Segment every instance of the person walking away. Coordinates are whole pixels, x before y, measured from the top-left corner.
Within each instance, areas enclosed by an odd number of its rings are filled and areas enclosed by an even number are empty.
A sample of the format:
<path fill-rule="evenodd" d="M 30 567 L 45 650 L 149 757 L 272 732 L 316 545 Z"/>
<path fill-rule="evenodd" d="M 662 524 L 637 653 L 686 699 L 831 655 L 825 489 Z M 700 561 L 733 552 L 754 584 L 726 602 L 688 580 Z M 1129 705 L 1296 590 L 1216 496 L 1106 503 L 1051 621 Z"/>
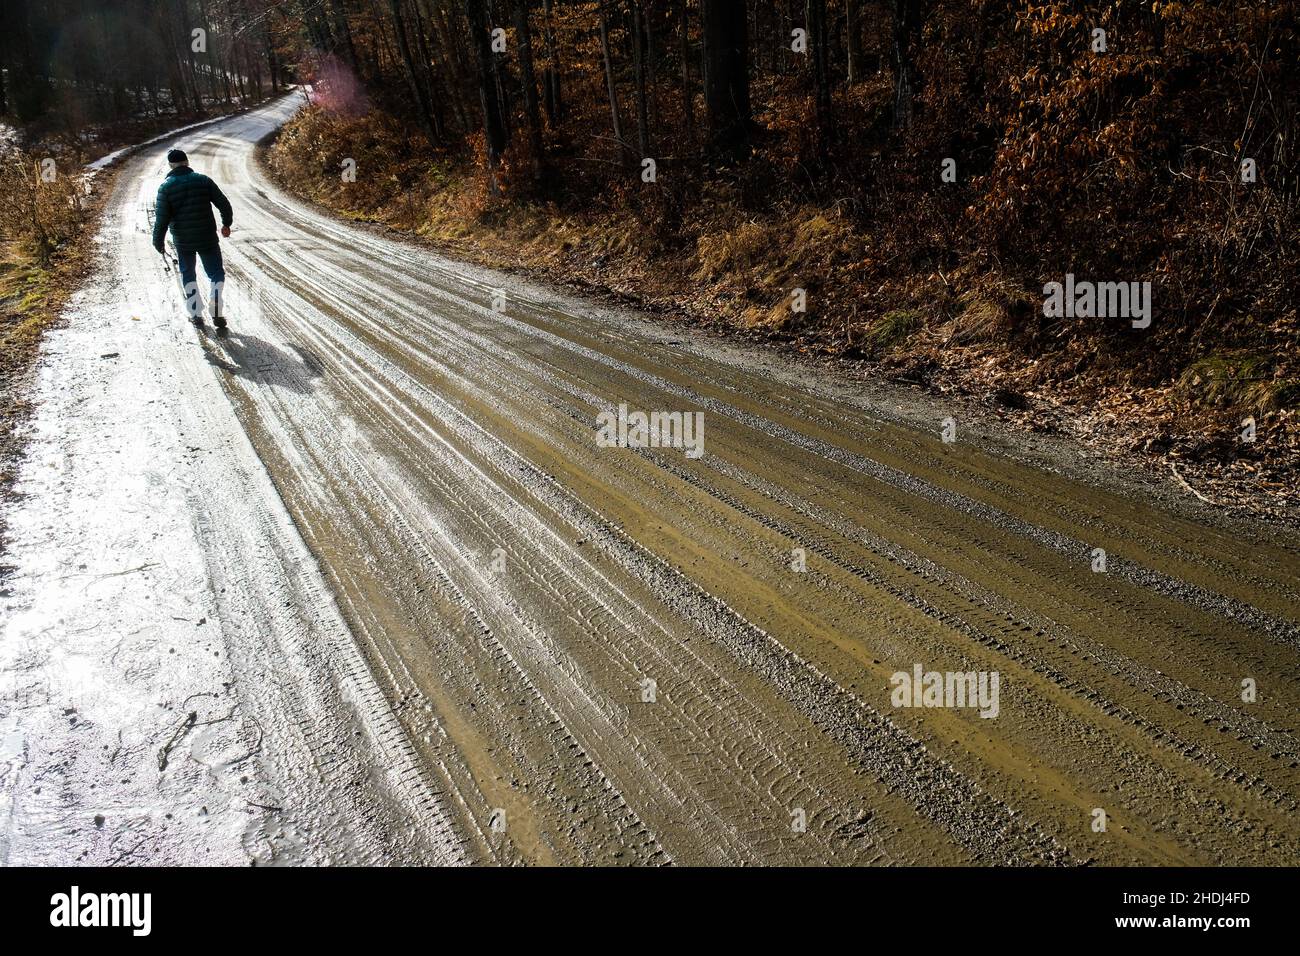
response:
<path fill-rule="evenodd" d="M 155 204 L 155 216 L 152 240 L 156 250 L 164 255 L 164 238 L 170 229 L 177 256 L 190 321 L 200 328 L 204 324 L 196 274 L 196 256 L 201 262 L 211 285 L 211 315 L 218 334 L 224 334 L 227 322 L 221 312 L 221 296 L 225 275 L 216 224 L 212 211 L 214 205 L 222 215 L 221 237 L 229 238 L 233 217 L 232 205 L 213 180 L 191 169 L 186 152 L 173 148 L 167 155 L 170 171 L 158 189 Z"/>

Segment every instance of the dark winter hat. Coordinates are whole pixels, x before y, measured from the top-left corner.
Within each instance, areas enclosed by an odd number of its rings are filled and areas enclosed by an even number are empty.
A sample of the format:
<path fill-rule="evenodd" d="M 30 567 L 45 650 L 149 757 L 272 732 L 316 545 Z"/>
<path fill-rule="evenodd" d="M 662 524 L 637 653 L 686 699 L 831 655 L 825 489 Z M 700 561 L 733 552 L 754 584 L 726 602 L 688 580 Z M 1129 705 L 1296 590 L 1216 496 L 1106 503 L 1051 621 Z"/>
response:
<path fill-rule="evenodd" d="M 169 164 L 182 164 L 187 163 L 188 158 L 185 152 L 179 149 L 171 149 L 167 155 L 167 160 Z"/>

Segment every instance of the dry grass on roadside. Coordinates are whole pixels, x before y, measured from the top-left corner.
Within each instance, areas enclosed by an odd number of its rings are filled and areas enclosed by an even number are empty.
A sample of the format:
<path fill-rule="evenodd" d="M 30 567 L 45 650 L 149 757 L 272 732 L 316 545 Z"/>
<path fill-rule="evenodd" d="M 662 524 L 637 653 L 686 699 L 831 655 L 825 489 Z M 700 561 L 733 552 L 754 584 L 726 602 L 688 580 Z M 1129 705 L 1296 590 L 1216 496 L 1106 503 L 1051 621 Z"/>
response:
<path fill-rule="evenodd" d="M 65 171 L 55 157 L 43 156 L 12 147 L 0 156 L 0 233 L 19 257 L 29 259 L 43 266 L 67 243 L 79 234 L 86 217 L 86 200 L 79 165 L 75 174 Z"/>

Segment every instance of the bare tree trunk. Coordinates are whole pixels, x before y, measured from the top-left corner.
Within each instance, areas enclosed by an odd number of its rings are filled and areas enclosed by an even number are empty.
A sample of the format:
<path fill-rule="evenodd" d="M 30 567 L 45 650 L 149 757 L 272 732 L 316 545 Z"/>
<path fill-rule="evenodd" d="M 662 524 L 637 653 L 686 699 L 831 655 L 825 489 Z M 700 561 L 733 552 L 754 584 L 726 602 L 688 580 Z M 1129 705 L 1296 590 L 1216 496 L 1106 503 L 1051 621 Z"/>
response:
<path fill-rule="evenodd" d="M 829 67 L 829 32 L 827 28 L 826 0 L 806 0 L 806 16 L 815 90 L 815 107 L 820 149 L 824 149 L 832 137 L 831 94 Z"/>
<path fill-rule="evenodd" d="M 613 75 L 609 49 L 608 30 L 608 21 L 605 0 L 599 0 L 599 8 L 600 18 L 599 23 L 601 48 L 613 128 L 614 138 L 619 145 L 621 154 L 626 144 L 623 137 L 616 91 Z"/>
<path fill-rule="evenodd" d="M 194 57 L 192 29 L 189 18 L 188 8 L 180 4 L 178 11 L 181 30 L 180 40 L 182 53 L 181 64 L 182 62 L 181 77 L 191 101 L 197 114 L 201 116 L 205 113 L 202 96 L 197 83 L 197 67 Z"/>
<path fill-rule="evenodd" d="M 184 71 L 185 59 L 183 41 L 177 35 L 176 19 L 171 8 L 159 7 L 157 14 L 157 25 L 167 57 L 168 86 L 170 91 L 172 108 L 179 114 L 191 105 L 189 89 L 186 85 Z"/>
<path fill-rule="evenodd" d="M 547 64 L 543 72 L 543 85 L 545 106 L 548 124 L 552 130 L 557 129 L 563 113 L 558 55 L 555 39 L 552 15 L 552 0 L 543 0 L 544 31 L 543 33 Z"/>
<path fill-rule="evenodd" d="M 893 125 L 897 130 L 906 127 L 911 121 L 917 81 L 913 55 L 913 45 L 920 30 L 922 17 L 921 10 L 921 0 L 894 0 L 893 46 L 895 73 L 895 92 L 893 110 Z"/>
<path fill-rule="evenodd" d="M 435 144 L 445 141 L 445 124 L 442 104 L 443 98 L 439 96 L 436 88 L 439 81 L 420 4 L 417 0 L 413 0 L 414 28 L 421 78 L 430 103 L 430 116 L 433 128 Z"/>
<path fill-rule="evenodd" d="M 437 142 L 438 138 L 432 118 L 431 106 L 425 89 L 421 81 L 408 39 L 404 15 L 402 9 L 402 0 L 389 0 L 394 22 L 394 30 L 405 76 L 414 98 L 421 124 L 432 142 Z"/>
<path fill-rule="evenodd" d="M 529 19 L 529 0 L 513 0 L 515 25 L 519 50 L 520 73 L 529 132 L 530 147 L 533 155 L 534 177 L 540 177 L 544 158 L 544 150 L 539 102 L 537 91 Z"/>
<path fill-rule="evenodd" d="M 464 102 L 464 91 L 470 87 L 469 72 L 461 56 L 461 44 L 453 42 L 448 10 L 439 5 L 434 5 L 428 12 L 434 36 L 442 55 L 447 75 L 446 81 L 453 112 L 460 130 L 467 131 L 471 130 L 470 109 Z"/>
<path fill-rule="evenodd" d="M 693 136 L 695 128 L 694 101 L 694 90 L 691 83 L 690 66 L 691 61 L 688 11 L 689 7 L 689 0 L 680 0 L 680 18 L 679 35 L 682 77 L 683 111 L 687 133 Z"/>
<path fill-rule="evenodd" d="M 752 120 L 749 92 L 746 6 L 744 0 L 701 0 L 701 14 L 704 37 L 704 92 L 709 118 L 712 147 L 717 151 L 735 156 L 747 152 Z"/>
<path fill-rule="evenodd" d="M 210 99 L 215 102 L 219 98 L 219 94 L 215 72 L 213 68 L 213 53 L 209 51 L 205 54 L 207 58 L 207 86 Z M 211 33 L 211 21 L 208 16 L 206 1 L 199 0 L 200 21 L 203 28 Z M 210 39 L 216 40 L 215 36 Z"/>
<path fill-rule="evenodd" d="M 263 19 L 261 31 L 271 79 L 273 93 L 279 94 L 281 86 L 280 65 L 276 54 L 267 19 Z"/>
<path fill-rule="evenodd" d="M 506 132 L 498 95 L 486 6 L 484 0 L 465 0 L 465 8 L 477 65 L 477 84 L 483 113 L 487 155 L 490 177 L 490 190 L 494 196 L 500 191 L 495 170 L 507 145 Z"/>
<path fill-rule="evenodd" d="M 862 61 L 861 0 L 846 0 L 846 41 L 847 63 L 847 80 L 850 85 L 861 81 Z"/>
<path fill-rule="evenodd" d="M 359 65 L 356 49 L 346 11 L 342 4 L 341 0 L 328 0 L 328 10 L 333 23 L 336 40 L 335 44 L 343 55 L 345 60 L 355 72 Z"/>
<path fill-rule="evenodd" d="M 378 77 L 383 75 L 386 63 L 398 64 L 399 56 L 394 53 L 388 35 L 388 31 L 385 26 L 386 22 L 374 0 L 368 0 L 372 19 L 379 27 L 376 31 L 379 42 L 372 45 L 372 50 L 369 69 L 373 70 L 372 75 Z"/>
<path fill-rule="evenodd" d="M 641 18 L 644 31 L 644 60 L 650 123 L 650 129 L 657 129 L 659 125 L 659 115 L 656 73 L 656 59 L 654 47 L 654 36 L 650 14 L 654 5 L 654 0 L 637 0 L 643 4 Z"/>
<path fill-rule="evenodd" d="M 231 102 L 231 87 L 229 78 L 230 64 L 229 56 L 231 51 L 227 45 L 222 56 L 219 51 L 216 61 L 216 67 L 220 75 L 220 93 L 223 106 L 229 106 Z"/>
<path fill-rule="evenodd" d="M 637 124 L 639 156 L 644 159 L 650 153 L 646 88 L 646 41 L 644 27 L 644 12 L 641 8 L 641 0 L 629 0 L 632 19 L 635 89 L 637 112 Z"/>

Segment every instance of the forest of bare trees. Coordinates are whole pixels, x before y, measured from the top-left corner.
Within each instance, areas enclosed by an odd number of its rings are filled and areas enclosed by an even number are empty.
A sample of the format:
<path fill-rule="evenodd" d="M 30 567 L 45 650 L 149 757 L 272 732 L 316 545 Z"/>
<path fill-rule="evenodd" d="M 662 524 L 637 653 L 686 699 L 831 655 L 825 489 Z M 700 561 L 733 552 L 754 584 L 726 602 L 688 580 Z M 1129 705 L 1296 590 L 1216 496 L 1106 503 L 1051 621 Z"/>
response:
<path fill-rule="evenodd" d="M 0 110 L 20 123 L 42 123 L 66 130 L 133 117 L 171 113 L 202 115 L 210 108 L 259 101 L 266 93 L 280 90 L 287 68 L 278 49 L 286 23 L 276 15 L 275 6 L 260 0 L 193 0 L 189 2 L 158 2 L 151 0 L 8 0 L 0 11 Z"/>

